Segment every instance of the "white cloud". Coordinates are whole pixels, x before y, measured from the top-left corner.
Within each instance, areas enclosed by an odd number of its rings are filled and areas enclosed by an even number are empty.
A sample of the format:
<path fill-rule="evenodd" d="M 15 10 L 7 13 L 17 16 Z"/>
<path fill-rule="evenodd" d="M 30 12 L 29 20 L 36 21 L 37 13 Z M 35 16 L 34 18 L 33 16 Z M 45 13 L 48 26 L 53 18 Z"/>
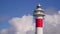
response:
<path fill-rule="evenodd" d="M 8 34 L 11 33 L 12 34 L 12 33 L 15 34 L 34 34 L 35 30 L 35 23 L 33 23 L 33 16 L 29 15 L 28 16 L 24 15 L 23 17 L 19 18 L 20 17 L 15 17 L 10 20 L 9 22 L 12 26 L 9 30 L 8 28 Z M 58 14 L 56 13 L 55 15 L 55 13 L 51 15 L 46 14 L 44 22 L 44 34 L 60 34 L 60 14 L 58 10 Z M 7 32 L 7 30 L 4 29 L 0 32 L 2 33 L 3 31 L 3 33 Z M 11 30 L 11 28 L 12 28 L 12 29 Z M 13 33 L 13 32 L 14 32 L 15 33 Z"/>
<path fill-rule="evenodd" d="M 47 22 L 52 25 L 55 26 L 58 24 L 60 24 L 60 14 L 58 14 L 48 15 L 46 14 L 45 18 L 45 22 Z"/>
<path fill-rule="evenodd" d="M 59 9 L 58 14 L 60 14 L 60 10 Z"/>
<path fill-rule="evenodd" d="M 0 34 L 8 34 L 8 30 L 6 29 L 2 29 L 4 30 L 1 30 Z"/>
<path fill-rule="evenodd" d="M 16 29 L 16 34 L 26 34 L 27 31 L 33 31 L 34 29 L 33 16 L 29 15 L 28 16 L 24 15 L 22 18 L 18 18 L 18 17 L 13 18 L 10 20 L 10 24 L 12 24 Z"/>
<path fill-rule="evenodd" d="M 59 28 L 60 24 L 60 14 L 58 10 L 58 13 L 50 15 L 46 14 L 44 24 L 45 25 L 44 28 L 44 34 L 60 34 L 60 26 Z"/>

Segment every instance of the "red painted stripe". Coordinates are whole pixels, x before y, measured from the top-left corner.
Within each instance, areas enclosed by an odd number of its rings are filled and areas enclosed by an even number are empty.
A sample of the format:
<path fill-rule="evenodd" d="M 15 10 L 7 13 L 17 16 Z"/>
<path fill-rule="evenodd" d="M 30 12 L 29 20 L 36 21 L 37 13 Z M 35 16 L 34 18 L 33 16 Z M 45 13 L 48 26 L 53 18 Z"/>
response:
<path fill-rule="evenodd" d="M 43 19 L 42 18 L 38 18 L 37 20 L 36 18 L 36 27 L 43 27 Z"/>

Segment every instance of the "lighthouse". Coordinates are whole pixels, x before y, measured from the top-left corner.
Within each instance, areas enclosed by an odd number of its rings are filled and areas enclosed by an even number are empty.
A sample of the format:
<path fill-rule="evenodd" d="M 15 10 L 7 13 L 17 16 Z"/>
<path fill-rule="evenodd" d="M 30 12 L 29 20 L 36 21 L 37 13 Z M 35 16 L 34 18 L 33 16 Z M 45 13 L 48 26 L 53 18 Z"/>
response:
<path fill-rule="evenodd" d="M 36 28 L 35 31 L 36 29 L 35 33 L 36 32 L 35 34 L 43 34 L 43 22 L 45 14 L 44 15 L 44 10 L 42 9 L 40 4 L 39 3 L 34 11 L 33 15 L 35 18 L 36 24 Z"/>

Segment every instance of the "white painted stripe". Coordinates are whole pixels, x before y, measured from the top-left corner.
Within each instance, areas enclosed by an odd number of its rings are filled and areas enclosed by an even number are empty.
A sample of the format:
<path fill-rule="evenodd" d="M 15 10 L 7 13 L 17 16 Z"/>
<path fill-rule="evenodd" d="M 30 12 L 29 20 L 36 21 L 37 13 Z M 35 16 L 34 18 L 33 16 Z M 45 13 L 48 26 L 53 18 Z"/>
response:
<path fill-rule="evenodd" d="M 43 19 L 43 17 L 39 16 L 41 17 L 36 17 L 38 20 L 39 18 Z"/>
<path fill-rule="evenodd" d="M 38 8 L 35 10 L 42 10 L 43 12 L 43 9 L 42 8 Z"/>
<path fill-rule="evenodd" d="M 36 30 L 36 34 L 43 34 L 43 28 L 37 27 Z"/>

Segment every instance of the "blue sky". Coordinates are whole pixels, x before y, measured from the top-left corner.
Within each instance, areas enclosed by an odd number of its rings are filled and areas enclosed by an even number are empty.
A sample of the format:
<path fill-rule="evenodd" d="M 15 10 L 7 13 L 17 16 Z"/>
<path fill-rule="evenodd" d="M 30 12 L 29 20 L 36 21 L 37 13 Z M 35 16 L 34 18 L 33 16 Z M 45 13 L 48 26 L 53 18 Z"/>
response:
<path fill-rule="evenodd" d="M 34 9 L 35 9 L 37 4 L 40 3 L 41 4 L 43 9 L 45 10 L 46 8 L 51 7 L 59 11 L 60 10 L 60 6 L 59 3 L 60 5 L 60 0 L 0 0 L 0 30 L 4 28 L 9 28 L 10 26 L 8 22 L 11 18 L 16 17 L 21 17 L 26 14 L 26 15 L 31 14 L 32 16 Z"/>

